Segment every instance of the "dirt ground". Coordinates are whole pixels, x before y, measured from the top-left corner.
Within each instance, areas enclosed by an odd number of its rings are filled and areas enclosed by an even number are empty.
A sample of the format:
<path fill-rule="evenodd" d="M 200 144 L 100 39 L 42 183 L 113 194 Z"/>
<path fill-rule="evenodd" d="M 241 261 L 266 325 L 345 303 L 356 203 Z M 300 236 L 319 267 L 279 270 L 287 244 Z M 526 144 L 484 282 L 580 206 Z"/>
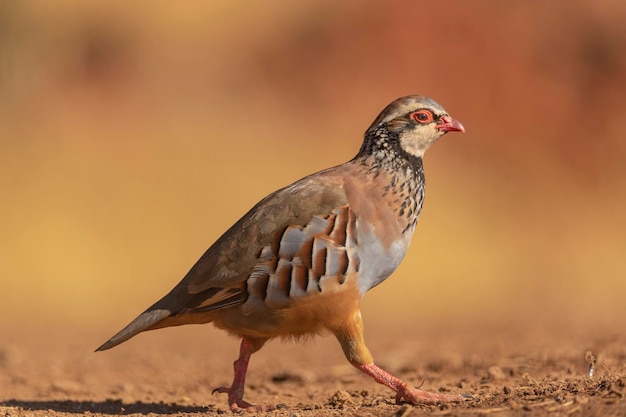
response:
<path fill-rule="evenodd" d="M 327 335 L 302 344 L 271 342 L 253 356 L 248 376 L 245 399 L 253 403 L 286 405 L 268 416 L 333 416 L 626 416 L 626 339 L 609 331 L 564 331 L 524 325 L 496 326 L 416 327 L 409 332 L 397 325 L 387 327 L 377 324 L 365 335 L 378 364 L 402 379 L 426 390 L 472 394 L 477 398 L 460 404 L 429 406 L 413 406 L 395 403 L 393 393 L 352 368 L 343 358 L 337 342 Z M 0 342 L 0 417 L 94 415 L 230 415 L 224 394 L 212 394 L 212 388 L 230 383 L 232 362 L 237 352 L 238 341 L 206 326 L 189 326 L 146 333 L 110 351 L 93 354 L 93 349 L 108 337 L 107 329 L 75 329 L 50 327 L 43 329 L 3 329 L 4 336 Z"/>

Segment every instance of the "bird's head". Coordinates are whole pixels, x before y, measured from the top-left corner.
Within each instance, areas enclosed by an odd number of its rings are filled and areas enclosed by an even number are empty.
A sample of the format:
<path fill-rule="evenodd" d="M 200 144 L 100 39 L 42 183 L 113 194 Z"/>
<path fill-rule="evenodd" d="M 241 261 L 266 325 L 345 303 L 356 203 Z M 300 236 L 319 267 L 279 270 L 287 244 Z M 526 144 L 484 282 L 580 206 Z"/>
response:
<path fill-rule="evenodd" d="M 370 144 L 377 148 L 381 145 L 385 147 L 389 146 L 391 141 L 397 141 L 400 148 L 407 153 L 416 157 L 422 157 L 427 148 L 447 132 L 454 131 L 464 132 L 465 130 L 462 124 L 448 115 L 444 108 L 432 99 L 424 96 L 416 95 L 411 95 L 397 99 L 388 105 L 378 116 L 367 130 L 365 136 L 367 141 L 379 141 L 379 144 Z"/>

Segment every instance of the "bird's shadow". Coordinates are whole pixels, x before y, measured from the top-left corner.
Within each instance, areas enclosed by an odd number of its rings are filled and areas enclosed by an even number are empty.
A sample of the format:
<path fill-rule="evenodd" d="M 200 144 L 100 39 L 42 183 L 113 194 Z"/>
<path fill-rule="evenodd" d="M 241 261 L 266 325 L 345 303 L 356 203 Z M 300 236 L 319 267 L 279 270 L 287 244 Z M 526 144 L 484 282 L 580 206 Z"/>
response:
<path fill-rule="evenodd" d="M 109 415 L 138 414 L 158 414 L 201 413 L 217 412 L 217 410 L 210 406 L 189 406 L 173 404 L 140 402 L 130 403 L 124 403 L 120 400 L 108 400 L 96 402 L 88 401 L 56 400 L 38 401 L 13 399 L 0 402 L 0 406 L 9 407 L 18 407 L 25 411 L 46 410 L 76 414 L 95 413 Z"/>

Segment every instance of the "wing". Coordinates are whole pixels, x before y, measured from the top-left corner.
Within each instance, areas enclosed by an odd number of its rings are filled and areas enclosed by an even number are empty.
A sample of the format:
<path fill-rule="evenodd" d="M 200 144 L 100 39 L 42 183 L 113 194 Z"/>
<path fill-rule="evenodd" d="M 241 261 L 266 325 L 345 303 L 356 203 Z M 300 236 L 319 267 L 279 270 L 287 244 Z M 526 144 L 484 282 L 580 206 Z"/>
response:
<path fill-rule="evenodd" d="M 247 281 L 250 276 L 260 277 L 270 258 L 277 259 L 280 251 L 280 257 L 294 257 L 297 251 L 307 250 L 309 244 L 323 245 L 323 239 L 313 240 L 313 236 L 323 233 L 327 235 L 326 239 L 337 239 L 340 247 L 346 237 L 339 234 L 340 229 L 332 226 L 337 218 L 337 209 L 348 205 L 342 177 L 329 169 L 307 177 L 264 198 L 217 240 L 203 255 L 174 289 L 158 303 L 160 308 L 165 308 L 173 314 L 203 312 L 224 308 L 242 303 L 248 298 Z M 341 264 L 342 254 L 331 258 Z M 339 268 L 334 266 L 334 260 L 328 267 Z"/>

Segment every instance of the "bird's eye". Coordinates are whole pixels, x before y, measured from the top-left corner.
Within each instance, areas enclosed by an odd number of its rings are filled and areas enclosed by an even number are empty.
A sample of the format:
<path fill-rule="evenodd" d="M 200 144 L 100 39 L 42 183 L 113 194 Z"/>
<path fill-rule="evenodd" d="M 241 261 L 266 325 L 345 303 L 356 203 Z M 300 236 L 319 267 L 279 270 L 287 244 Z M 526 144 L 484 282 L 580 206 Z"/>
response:
<path fill-rule="evenodd" d="M 410 119 L 421 124 L 426 124 L 431 123 L 434 119 L 433 113 L 431 111 L 427 110 L 419 110 L 410 114 Z"/>

